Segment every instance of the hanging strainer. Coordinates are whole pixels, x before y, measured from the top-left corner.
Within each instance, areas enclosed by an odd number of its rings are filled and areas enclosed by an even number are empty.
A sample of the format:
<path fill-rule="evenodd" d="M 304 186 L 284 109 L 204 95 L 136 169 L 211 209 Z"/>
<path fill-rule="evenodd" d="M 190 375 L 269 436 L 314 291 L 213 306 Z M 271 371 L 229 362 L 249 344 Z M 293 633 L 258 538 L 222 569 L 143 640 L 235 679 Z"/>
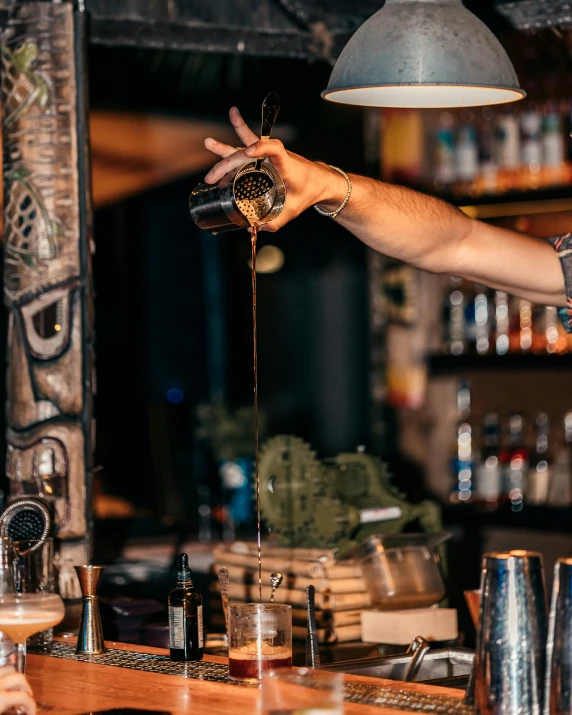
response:
<path fill-rule="evenodd" d="M 42 502 L 32 499 L 19 499 L 8 506 L 0 517 L 0 536 L 8 536 L 12 542 L 21 541 L 32 541 L 33 545 L 24 552 L 20 552 L 20 556 L 30 553 L 41 547 L 48 537 L 51 529 L 52 521 L 48 508 Z"/>

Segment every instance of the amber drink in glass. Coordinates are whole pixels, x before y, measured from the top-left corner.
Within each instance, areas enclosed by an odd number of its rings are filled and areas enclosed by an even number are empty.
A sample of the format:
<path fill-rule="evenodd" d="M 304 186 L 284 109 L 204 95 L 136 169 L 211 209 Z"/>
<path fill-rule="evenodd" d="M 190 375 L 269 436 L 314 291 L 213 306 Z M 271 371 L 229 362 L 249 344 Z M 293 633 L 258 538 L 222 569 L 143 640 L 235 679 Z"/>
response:
<path fill-rule="evenodd" d="M 259 682 L 264 672 L 292 666 L 292 615 L 290 606 L 281 604 L 255 603 L 229 606 L 229 631 L 230 635 L 229 652 L 229 677 L 234 680 L 253 683 Z"/>

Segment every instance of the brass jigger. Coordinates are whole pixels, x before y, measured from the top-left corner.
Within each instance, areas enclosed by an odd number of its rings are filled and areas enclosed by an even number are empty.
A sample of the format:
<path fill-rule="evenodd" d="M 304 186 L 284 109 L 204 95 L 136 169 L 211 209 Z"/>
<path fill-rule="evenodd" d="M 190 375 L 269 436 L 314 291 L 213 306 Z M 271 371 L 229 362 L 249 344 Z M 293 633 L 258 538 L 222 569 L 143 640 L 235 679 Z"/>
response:
<path fill-rule="evenodd" d="M 80 584 L 83 599 L 82 612 L 76 650 L 77 654 L 102 654 L 105 650 L 103 632 L 99 608 L 99 600 L 97 595 L 103 568 L 102 566 L 82 565 L 75 568 Z"/>

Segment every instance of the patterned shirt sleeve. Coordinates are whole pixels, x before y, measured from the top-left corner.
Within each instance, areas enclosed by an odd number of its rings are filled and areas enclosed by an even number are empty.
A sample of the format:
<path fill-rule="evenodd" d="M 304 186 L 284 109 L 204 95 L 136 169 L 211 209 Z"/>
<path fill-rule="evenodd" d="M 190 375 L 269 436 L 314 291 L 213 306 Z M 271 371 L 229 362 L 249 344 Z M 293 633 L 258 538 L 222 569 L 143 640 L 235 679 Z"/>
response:
<path fill-rule="evenodd" d="M 547 239 L 557 252 L 560 259 L 564 275 L 567 301 L 567 307 L 558 309 L 558 312 L 565 329 L 568 333 L 572 333 L 572 232 L 567 234 Z"/>

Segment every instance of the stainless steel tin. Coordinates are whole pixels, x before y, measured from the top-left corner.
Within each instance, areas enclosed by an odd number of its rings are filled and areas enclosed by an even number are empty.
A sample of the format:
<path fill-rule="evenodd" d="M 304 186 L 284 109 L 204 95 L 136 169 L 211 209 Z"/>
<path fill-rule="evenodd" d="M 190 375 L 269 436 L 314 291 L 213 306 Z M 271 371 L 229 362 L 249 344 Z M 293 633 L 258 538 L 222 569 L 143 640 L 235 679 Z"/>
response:
<path fill-rule="evenodd" d="M 416 648 L 416 653 L 424 653 L 423 658 L 419 655 L 415 660 L 420 666 L 415 674 L 411 672 L 412 652 L 384 656 L 342 661 L 318 666 L 322 669 L 356 675 L 400 681 L 408 681 L 408 673 L 410 682 L 424 683 L 461 689 L 465 689 L 474 661 L 474 654 L 471 650 L 462 648 L 451 648 L 428 650 Z"/>
<path fill-rule="evenodd" d="M 481 585 L 482 592 L 480 620 L 475 661 L 475 676 L 474 681 L 476 710 L 479 715 L 541 715 L 544 707 L 544 688 L 547 634 L 547 611 L 542 559 L 540 554 L 522 551 L 485 554 L 483 561 Z"/>
<path fill-rule="evenodd" d="M 572 715 L 572 558 L 563 558 L 558 560 L 555 567 L 547 649 L 547 672 L 546 715 Z"/>
<path fill-rule="evenodd" d="M 286 188 L 281 176 L 272 164 L 265 162 L 258 167 L 256 162 L 251 162 L 226 175 L 216 185 L 199 184 L 190 195 L 189 208 L 192 220 L 201 229 L 215 234 L 270 222 L 279 216 L 284 207 L 286 198 Z"/>

